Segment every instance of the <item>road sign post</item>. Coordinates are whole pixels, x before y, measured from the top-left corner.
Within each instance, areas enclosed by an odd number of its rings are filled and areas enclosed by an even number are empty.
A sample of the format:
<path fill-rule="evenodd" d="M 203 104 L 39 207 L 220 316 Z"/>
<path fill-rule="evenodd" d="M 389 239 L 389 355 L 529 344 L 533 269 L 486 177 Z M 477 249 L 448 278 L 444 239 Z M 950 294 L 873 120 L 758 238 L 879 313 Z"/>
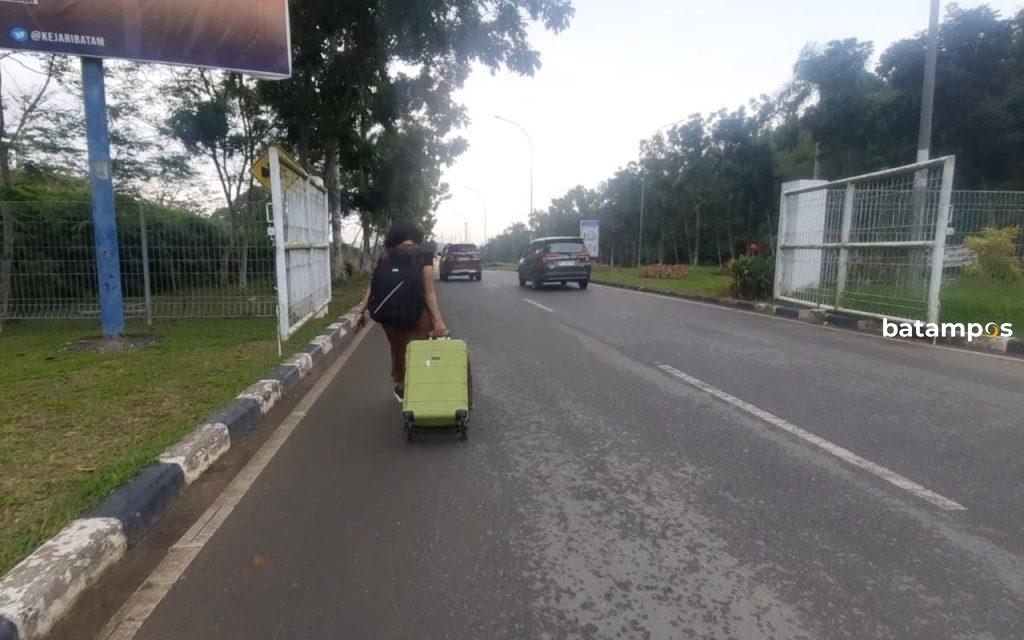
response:
<path fill-rule="evenodd" d="M 580 225 L 580 235 L 583 239 L 591 260 L 598 260 L 600 247 L 600 220 L 581 220 Z"/>
<path fill-rule="evenodd" d="M 124 334 L 124 311 L 114 197 L 105 93 L 104 68 L 102 59 L 82 57 L 82 71 L 86 132 L 92 191 L 93 219 L 99 291 L 100 314 L 104 336 L 109 339 L 118 338 Z"/>

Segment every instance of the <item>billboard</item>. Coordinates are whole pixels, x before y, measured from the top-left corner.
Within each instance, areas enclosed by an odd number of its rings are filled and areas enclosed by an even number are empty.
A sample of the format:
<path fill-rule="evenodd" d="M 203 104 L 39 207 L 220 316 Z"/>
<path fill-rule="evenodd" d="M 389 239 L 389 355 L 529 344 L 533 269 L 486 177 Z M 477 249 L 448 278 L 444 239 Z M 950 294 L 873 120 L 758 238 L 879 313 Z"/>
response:
<path fill-rule="evenodd" d="M 597 220 L 581 220 L 580 225 L 580 235 L 583 239 L 591 258 L 595 259 L 599 258 L 599 248 L 600 222 Z"/>
<path fill-rule="evenodd" d="M 281 78 L 291 75 L 290 41 L 287 0 L 0 0 L 0 48 L 105 58 L 119 58 L 140 61 L 228 69 L 262 76 Z"/>

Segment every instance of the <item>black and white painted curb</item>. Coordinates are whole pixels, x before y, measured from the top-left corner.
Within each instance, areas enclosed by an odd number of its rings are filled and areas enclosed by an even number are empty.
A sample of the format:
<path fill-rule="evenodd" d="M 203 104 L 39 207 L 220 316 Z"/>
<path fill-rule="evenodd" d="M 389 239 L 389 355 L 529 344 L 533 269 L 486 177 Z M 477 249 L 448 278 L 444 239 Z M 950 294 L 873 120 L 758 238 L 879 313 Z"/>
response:
<path fill-rule="evenodd" d="M 357 314 L 355 308 L 267 376 L 246 389 L 231 403 L 216 411 L 182 440 L 162 453 L 155 464 L 142 470 L 124 485 L 112 492 L 101 504 L 70 524 L 0 579 L 0 640 L 32 640 L 44 636 L 77 599 L 80 594 L 114 564 L 158 522 L 185 489 L 260 421 L 281 398 L 287 396 L 331 351 L 348 345 L 357 331 Z"/>
<path fill-rule="evenodd" d="M 739 308 L 762 314 L 771 315 L 817 324 L 826 325 L 880 336 L 882 324 L 880 320 L 832 312 L 816 308 L 803 308 L 764 302 L 756 302 L 717 296 L 678 293 L 631 285 L 605 282 L 594 280 L 594 284 L 722 306 Z M 983 336 L 972 341 L 958 338 L 941 338 L 936 340 L 936 344 L 989 353 L 995 353 L 1024 358 L 1024 340 L 1014 337 L 1010 338 L 1002 337 L 991 338 Z M 908 338 L 899 338 L 903 340 L 917 340 Z"/>

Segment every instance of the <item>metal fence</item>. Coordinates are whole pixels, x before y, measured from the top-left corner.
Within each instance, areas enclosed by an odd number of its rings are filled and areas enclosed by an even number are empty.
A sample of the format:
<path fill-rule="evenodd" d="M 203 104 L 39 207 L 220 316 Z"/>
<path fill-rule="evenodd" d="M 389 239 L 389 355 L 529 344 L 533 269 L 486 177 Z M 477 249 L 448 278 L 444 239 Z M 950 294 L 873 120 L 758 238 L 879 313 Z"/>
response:
<path fill-rule="evenodd" d="M 145 205 L 120 204 L 117 217 L 121 267 L 126 317 L 135 319 L 209 317 L 273 316 L 277 308 L 274 247 L 262 217 L 236 225 L 226 217 L 205 217 L 181 211 Z M 99 312 L 95 252 L 90 203 L 0 202 L 0 320 L 98 318 Z"/>
<path fill-rule="evenodd" d="M 951 200 L 954 159 L 950 157 L 858 177 L 795 188 L 783 193 L 780 214 L 780 228 L 775 291 L 779 299 L 868 315 L 915 320 L 938 320 L 940 291 Z"/>
<path fill-rule="evenodd" d="M 285 341 L 309 319 L 325 314 L 332 298 L 330 252 L 331 231 L 327 193 L 319 179 L 310 175 L 296 162 L 276 147 L 269 148 L 269 168 L 271 180 L 273 227 L 275 241 L 279 306 L 278 310 L 279 338 Z"/>

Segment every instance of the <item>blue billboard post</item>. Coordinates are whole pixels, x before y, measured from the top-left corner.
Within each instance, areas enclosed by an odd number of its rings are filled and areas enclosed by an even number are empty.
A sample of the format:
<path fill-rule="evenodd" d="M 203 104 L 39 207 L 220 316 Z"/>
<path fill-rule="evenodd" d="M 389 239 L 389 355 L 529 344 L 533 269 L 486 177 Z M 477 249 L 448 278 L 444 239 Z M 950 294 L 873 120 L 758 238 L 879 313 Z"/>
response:
<path fill-rule="evenodd" d="M 81 57 L 86 131 L 92 192 L 93 218 L 101 319 L 104 336 L 108 339 L 122 337 L 124 330 L 124 310 L 114 196 L 105 92 L 105 85 L 103 60 L 99 58 Z"/>

